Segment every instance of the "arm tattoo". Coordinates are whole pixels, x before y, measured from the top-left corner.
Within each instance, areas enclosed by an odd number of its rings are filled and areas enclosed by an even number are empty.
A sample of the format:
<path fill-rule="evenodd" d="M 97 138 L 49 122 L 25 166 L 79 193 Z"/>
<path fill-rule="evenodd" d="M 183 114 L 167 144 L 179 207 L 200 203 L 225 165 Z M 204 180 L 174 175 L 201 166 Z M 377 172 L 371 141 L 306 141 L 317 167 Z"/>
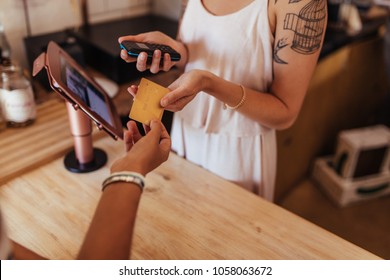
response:
<path fill-rule="evenodd" d="M 326 13 L 326 6 L 324 0 L 313 0 L 304 6 L 298 15 L 292 13 L 288 13 L 285 18 L 284 23 L 284 29 L 290 30 L 294 31 L 294 37 L 293 42 L 291 48 L 296 51 L 303 54 L 310 54 L 315 52 L 320 49 L 321 41 L 324 30 L 325 21 Z M 295 0 L 291 0 L 290 3 L 293 1 Z"/>
<path fill-rule="evenodd" d="M 287 39 L 285 38 L 278 40 L 277 44 L 274 50 L 273 55 L 274 61 L 280 64 L 287 64 L 287 62 L 281 59 L 278 55 L 279 50 L 283 49 L 284 47 L 288 46 Z"/>
<path fill-rule="evenodd" d="M 326 0 L 312 0 L 301 9 L 298 15 L 294 13 L 287 13 L 284 20 L 284 24 L 283 28 L 286 30 L 290 30 L 294 32 L 294 37 L 291 45 L 291 49 L 299 53 L 307 55 L 315 52 L 320 49 L 325 26 L 326 16 Z M 289 4 L 295 4 L 303 0 L 289 0 Z M 275 62 L 279 62 L 275 58 Z M 275 50 L 276 52 L 280 50 L 281 49 Z"/>

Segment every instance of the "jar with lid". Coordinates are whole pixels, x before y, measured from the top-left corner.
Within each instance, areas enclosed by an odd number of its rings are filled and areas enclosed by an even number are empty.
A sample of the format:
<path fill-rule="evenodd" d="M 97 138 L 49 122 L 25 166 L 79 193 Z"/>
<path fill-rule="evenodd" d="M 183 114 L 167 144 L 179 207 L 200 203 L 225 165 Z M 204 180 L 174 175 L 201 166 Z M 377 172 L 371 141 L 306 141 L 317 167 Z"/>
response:
<path fill-rule="evenodd" d="M 0 81 L 0 97 L 2 113 L 8 127 L 23 127 L 33 123 L 36 117 L 36 108 L 34 96 L 30 81 L 22 74 L 22 72 L 18 66 L 11 64 L 0 65 L 0 72 L 1 76 Z"/>

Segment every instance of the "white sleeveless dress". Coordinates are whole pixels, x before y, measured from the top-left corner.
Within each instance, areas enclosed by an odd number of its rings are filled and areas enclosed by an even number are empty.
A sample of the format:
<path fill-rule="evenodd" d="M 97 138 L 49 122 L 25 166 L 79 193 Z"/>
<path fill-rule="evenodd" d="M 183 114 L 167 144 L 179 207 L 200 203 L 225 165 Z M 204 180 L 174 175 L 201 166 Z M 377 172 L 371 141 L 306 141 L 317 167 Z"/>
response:
<path fill-rule="evenodd" d="M 188 160 L 269 200 L 273 201 L 275 175 L 276 171 L 276 139 L 274 130 L 261 125 L 234 110 L 223 110 L 223 102 L 201 91 L 182 111 L 175 113 L 171 133 L 173 150 Z M 268 22 L 268 0 L 255 0 L 247 6 L 236 12 L 222 16 L 216 16 L 208 12 L 203 5 L 201 0 L 189 0 L 181 25 L 179 32 L 180 39 L 187 45 L 189 52 L 189 58 L 185 70 L 200 69 L 209 71 L 220 77 L 243 86 L 267 93 L 272 81 L 273 43 L 274 39 Z"/>

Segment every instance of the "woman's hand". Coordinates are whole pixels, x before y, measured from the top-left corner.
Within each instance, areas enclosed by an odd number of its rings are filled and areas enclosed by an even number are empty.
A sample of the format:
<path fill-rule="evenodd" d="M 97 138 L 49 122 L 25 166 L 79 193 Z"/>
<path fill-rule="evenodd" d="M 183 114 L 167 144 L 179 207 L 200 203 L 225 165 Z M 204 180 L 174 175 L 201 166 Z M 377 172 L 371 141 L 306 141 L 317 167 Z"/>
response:
<path fill-rule="evenodd" d="M 192 70 L 187 72 L 182 75 L 169 86 L 168 87 L 171 91 L 167 94 L 161 99 L 161 106 L 165 109 L 170 111 L 175 112 L 182 110 L 188 103 L 194 99 L 197 94 L 201 91 L 206 91 L 208 87 L 208 81 L 210 81 L 209 77 L 211 73 L 201 70 Z"/>
<path fill-rule="evenodd" d="M 137 127 L 136 123 L 130 120 L 127 124 L 128 129 L 124 134 L 125 147 L 127 152 L 125 156 L 115 161 L 111 168 L 111 172 L 130 171 L 138 172 L 145 175 L 157 167 L 168 159 L 171 146 L 171 139 L 164 125 L 160 121 L 154 120 L 150 124 L 150 129 L 145 136 L 142 136 Z"/>
<path fill-rule="evenodd" d="M 146 52 L 143 52 L 136 58 L 129 56 L 125 50 L 121 50 L 121 58 L 127 62 L 132 62 L 136 61 L 136 66 L 137 70 L 142 72 L 150 69 L 150 73 L 158 73 L 160 70 L 165 71 L 169 71 L 176 63 L 171 61 L 170 55 L 166 53 L 164 54 L 163 58 L 160 50 L 156 50 L 153 55 L 152 61 L 150 65 L 147 64 L 147 56 Z M 118 39 L 119 43 L 126 40 L 141 42 L 161 44 L 167 45 L 180 52 L 180 48 L 178 45 L 179 43 L 170 37 L 161 32 L 156 31 L 152 32 L 143 33 L 136 35 L 123 36 Z M 160 65 L 161 58 L 163 59 L 163 63 Z"/>
<path fill-rule="evenodd" d="M 165 109 L 174 112 L 182 110 L 187 104 L 195 98 L 196 94 L 201 91 L 205 91 L 207 87 L 207 78 L 211 73 L 201 70 L 192 70 L 183 74 L 168 87 L 172 91 L 167 94 L 161 99 L 161 106 Z M 138 89 L 138 85 L 132 85 L 126 90 L 134 97 L 136 96 Z"/>

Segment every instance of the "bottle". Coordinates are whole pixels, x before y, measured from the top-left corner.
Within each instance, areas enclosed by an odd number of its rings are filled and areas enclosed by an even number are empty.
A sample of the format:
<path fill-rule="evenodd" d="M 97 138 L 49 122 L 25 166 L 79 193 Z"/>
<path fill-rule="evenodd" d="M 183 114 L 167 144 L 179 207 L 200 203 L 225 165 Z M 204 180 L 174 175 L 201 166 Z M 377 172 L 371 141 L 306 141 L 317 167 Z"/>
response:
<path fill-rule="evenodd" d="M 7 39 L 5 35 L 4 28 L 4 27 L 1 21 L 0 22 L 0 63 L 1 65 L 5 64 L 9 64 L 11 60 L 11 49 Z"/>
<path fill-rule="evenodd" d="M 2 113 L 8 127 L 23 127 L 33 123 L 36 117 L 36 108 L 34 95 L 30 81 L 23 75 L 19 67 L 10 63 L 0 65 L 0 71 L 1 75 L 0 82 L 0 96 Z"/>
<path fill-rule="evenodd" d="M 4 27 L 1 21 L 1 18 L 2 14 L 0 14 L 0 65 L 6 65 L 10 63 L 10 57 L 11 55 L 10 46 L 4 32 Z M 0 106 L 0 131 L 4 130 L 6 127 L 6 123 L 4 115 L 2 110 L 2 106 Z M 0 88 L 0 90 L 0 105 L 2 104 L 1 102 L 2 92 Z M 0 73 L 0 79 L 1 77 L 1 71 Z"/>

